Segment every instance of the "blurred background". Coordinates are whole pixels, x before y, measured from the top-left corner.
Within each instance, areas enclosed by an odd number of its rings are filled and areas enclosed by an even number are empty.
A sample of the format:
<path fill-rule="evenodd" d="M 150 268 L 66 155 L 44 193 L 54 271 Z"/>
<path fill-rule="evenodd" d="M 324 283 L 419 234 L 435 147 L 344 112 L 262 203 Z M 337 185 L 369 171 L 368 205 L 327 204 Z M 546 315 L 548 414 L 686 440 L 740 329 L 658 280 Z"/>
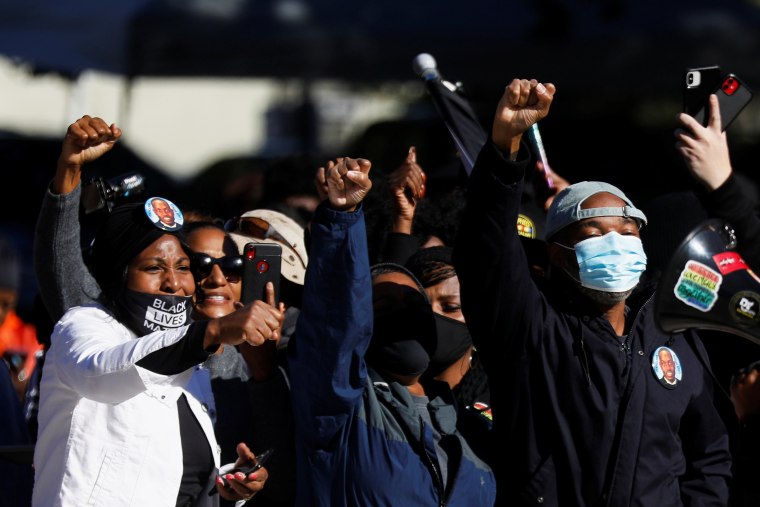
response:
<path fill-rule="evenodd" d="M 26 259 L 20 315 L 29 314 L 36 288 L 31 267 L 32 236 L 40 201 L 54 173 L 60 143 L 68 125 L 86 113 L 120 125 L 125 135 L 109 155 L 88 167 L 84 177 L 113 177 L 136 170 L 146 177 L 147 194 L 167 196 L 184 208 L 203 210 L 225 218 L 286 197 L 313 198 L 313 175 L 317 166 L 338 155 L 372 159 L 375 178 L 398 167 L 411 144 L 417 146 L 418 161 L 433 180 L 456 173 L 454 148 L 422 83 L 412 70 L 412 59 L 422 51 L 434 55 L 443 78 L 460 83 L 486 128 L 503 87 L 514 77 L 532 77 L 556 83 L 558 91 L 551 115 L 540 125 L 551 168 L 569 180 L 602 179 L 620 186 L 639 203 L 666 192 L 689 188 L 691 181 L 672 147 L 676 116 L 682 106 L 683 68 L 718 64 L 760 91 L 760 0 L 685 1 L 623 0 L 396 1 L 296 0 L 125 0 L 118 2 L 31 0 L 4 0 L 0 5 L 0 153 L 5 198 L 0 201 L 2 231 L 9 233 Z M 757 184 L 760 155 L 760 99 L 754 99 L 728 131 L 735 169 Z"/>

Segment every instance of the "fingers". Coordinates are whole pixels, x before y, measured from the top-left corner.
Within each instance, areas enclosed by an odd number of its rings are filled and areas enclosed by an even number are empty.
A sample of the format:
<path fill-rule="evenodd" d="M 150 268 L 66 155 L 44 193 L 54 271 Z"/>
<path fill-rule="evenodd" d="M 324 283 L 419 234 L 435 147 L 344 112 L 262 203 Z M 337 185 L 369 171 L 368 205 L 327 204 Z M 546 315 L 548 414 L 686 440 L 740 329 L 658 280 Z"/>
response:
<path fill-rule="evenodd" d="M 514 79 L 507 87 L 504 97 L 507 100 L 508 104 L 514 107 L 518 106 L 521 95 L 521 90 L 524 80 L 518 79 Z"/>
<path fill-rule="evenodd" d="M 518 106 L 521 107 L 526 107 L 524 106 L 535 104 L 535 95 L 534 91 L 538 83 L 534 78 L 530 80 L 522 80 L 520 91 L 520 94 Z"/>
<path fill-rule="evenodd" d="M 338 188 L 343 188 L 342 176 L 347 172 L 345 159 L 338 159 L 338 162 L 336 163 L 329 162 L 326 171 L 326 180 L 329 185 L 335 186 Z"/>
<path fill-rule="evenodd" d="M 689 132 L 681 129 L 677 129 L 674 134 L 677 140 L 677 147 L 682 147 L 693 148 L 699 145 L 698 140 Z"/>
<path fill-rule="evenodd" d="M 406 194 L 407 198 L 414 204 L 414 200 L 423 198 L 425 194 L 426 174 L 416 162 L 416 149 L 413 145 L 409 150 L 403 164 L 396 170 L 390 174 L 388 178 L 390 187 L 395 194 L 400 197 Z"/>
<path fill-rule="evenodd" d="M 703 137 L 703 133 L 705 129 L 696 119 L 689 115 L 685 113 L 679 113 L 677 120 L 680 125 L 681 125 L 682 129 L 678 129 L 696 137 Z"/>
<path fill-rule="evenodd" d="M 368 174 L 371 168 L 371 163 L 369 160 L 360 158 L 356 159 L 346 158 L 344 166 L 347 170 L 341 174 L 345 175 L 350 171 L 356 171 Z"/>
<path fill-rule="evenodd" d="M 542 101 L 551 100 L 556 90 L 555 86 L 550 83 L 545 84 L 540 83 L 535 79 L 514 79 L 507 88 L 507 96 L 511 105 L 518 108 L 523 108 L 527 106 L 532 106 Z"/>
<path fill-rule="evenodd" d="M 70 125 L 67 131 L 66 139 L 83 148 L 105 142 L 114 141 L 121 137 L 122 131 L 114 124 L 108 125 L 105 121 L 98 117 L 93 117 L 85 115 L 78 120 Z"/>
<path fill-rule="evenodd" d="M 407 158 L 406 156 L 405 163 L 410 164 L 416 164 L 416 148 L 415 146 L 411 146 L 408 151 Z"/>
<path fill-rule="evenodd" d="M 319 167 L 315 175 L 315 183 L 318 188 L 322 186 L 325 182 L 326 178 L 326 171 L 324 167 Z"/>
<path fill-rule="evenodd" d="M 369 172 L 371 168 L 371 162 L 366 159 L 349 159 L 346 160 L 346 166 L 347 170 L 345 174 L 345 178 L 361 188 L 365 190 L 370 190 L 372 183 L 369 177 Z"/>
<path fill-rule="evenodd" d="M 367 189 L 371 188 L 372 184 L 368 174 L 362 172 L 356 171 L 351 171 L 346 174 L 346 178 L 358 186 L 363 189 Z"/>
<path fill-rule="evenodd" d="M 283 314 L 275 306 L 259 301 L 255 301 L 252 306 L 252 313 L 250 317 L 255 333 L 250 339 L 245 340 L 253 345 L 258 345 L 262 344 L 264 340 L 275 340 L 279 339 L 279 332 L 283 318 Z"/>
<path fill-rule="evenodd" d="M 235 466 L 240 466 L 243 464 L 253 461 L 255 458 L 254 454 L 247 445 L 247 444 L 243 442 L 239 442 L 236 447 L 236 451 L 238 456 L 238 459 Z"/>
<path fill-rule="evenodd" d="M 372 165 L 368 159 L 353 159 L 345 156 L 332 166 L 328 165 L 327 172 L 327 185 L 329 205 L 337 210 L 353 212 L 373 185 L 368 175 Z"/>
<path fill-rule="evenodd" d="M 326 171 L 325 167 L 319 167 L 316 172 L 314 181 L 315 187 L 318 195 L 323 201 L 326 197 L 327 193 L 326 185 L 327 187 L 326 176 Z"/>
<path fill-rule="evenodd" d="M 509 141 L 508 137 L 521 134 L 532 124 L 546 117 L 557 89 L 553 83 L 541 83 L 534 79 L 514 79 L 508 86 L 498 106 L 494 127 L 500 129 L 506 128 L 505 132 L 497 132 L 495 142 L 499 145 Z M 504 126 L 500 125 L 503 121 Z"/>
<path fill-rule="evenodd" d="M 228 484 L 227 489 L 232 492 L 235 496 L 242 500 L 248 500 L 263 488 L 266 479 L 263 475 L 267 473 L 263 467 L 246 477 L 243 473 L 231 474 L 225 477 Z M 253 480 L 248 478 L 253 476 Z"/>
<path fill-rule="evenodd" d="M 222 497 L 232 501 L 243 500 L 247 501 L 259 491 L 263 488 L 265 482 L 269 474 L 265 471 L 261 473 L 263 469 L 254 470 L 246 475 L 245 469 L 256 463 L 254 454 L 244 442 L 240 442 L 236 447 L 238 457 L 233 466 L 238 470 L 232 470 L 217 477 L 216 482 L 217 489 Z"/>
<path fill-rule="evenodd" d="M 279 319 L 279 324 L 277 332 L 278 334 L 278 339 L 279 337 L 279 333 L 281 332 L 285 317 L 285 312 L 286 310 L 284 302 L 280 302 L 277 307 L 280 316 Z"/>

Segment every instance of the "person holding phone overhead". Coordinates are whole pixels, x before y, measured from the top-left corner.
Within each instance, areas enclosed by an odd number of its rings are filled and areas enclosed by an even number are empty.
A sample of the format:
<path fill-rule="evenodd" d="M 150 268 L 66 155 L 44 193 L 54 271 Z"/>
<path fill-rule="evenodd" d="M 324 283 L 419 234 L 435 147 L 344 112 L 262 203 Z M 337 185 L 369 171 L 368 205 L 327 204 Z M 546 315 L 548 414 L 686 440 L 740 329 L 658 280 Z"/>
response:
<path fill-rule="evenodd" d="M 706 127 L 710 119 L 710 107 L 708 99 L 711 95 L 716 95 L 721 117 L 721 128 L 724 132 L 753 98 L 753 92 L 741 78 L 732 72 L 721 76 L 719 66 L 685 69 L 685 79 L 683 91 L 683 112 L 694 118 L 696 122 Z"/>
<path fill-rule="evenodd" d="M 717 96 L 710 95 L 707 126 L 703 126 L 696 119 L 685 113 L 678 115 L 679 128 L 675 132 L 677 152 L 681 155 L 690 174 L 697 184 L 694 191 L 709 217 L 719 218 L 728 222 L 733 228 L 737 238 L 737 251 L 754 271 L 760 270 L 760 222 L 757 200 L 748 191 L 750 184 L 744 177 L 733 170 L 726 133 L 722 127 L 721 112 Z M 734 457 L 735 478 L 732 485 L 732 500 L 738 506 L 755 506 L 760 504 L 760 484 L 757 480 L 760 469 L 760 463 L 757 458 L 760 446 L 760 366 L 755 362 L 736 371 L 730 383 L 731 400 L 739 423 L 739 429 Z M 755 351 L 755 344 L 747 344 L 746 350 L 735 348 L 746 344 L 727 341 L 722 347 L 724 354 L 729 346 L 733 352 L 725 355 L 733 361 Z"/>

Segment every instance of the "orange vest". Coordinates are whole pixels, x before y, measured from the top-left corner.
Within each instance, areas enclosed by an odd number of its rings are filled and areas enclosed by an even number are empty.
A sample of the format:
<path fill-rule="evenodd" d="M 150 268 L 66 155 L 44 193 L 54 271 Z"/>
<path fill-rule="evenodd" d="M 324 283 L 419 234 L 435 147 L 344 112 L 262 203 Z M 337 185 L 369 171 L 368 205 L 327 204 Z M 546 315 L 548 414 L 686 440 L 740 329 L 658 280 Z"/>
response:
<path fill-rule="evenodd" d="M 31 375 L 36 363 L 36 352 L 43 349 L 43 345 L 37 341 L 35 325 L 23 322 L 14 311 L 10 310 L 7 315 L 5 320 L 0 327 L 0 354 L 4 354 L 7 352 L 17 352 L 25 355 L 25 361 L 23 367 L 26 379 Z"/>

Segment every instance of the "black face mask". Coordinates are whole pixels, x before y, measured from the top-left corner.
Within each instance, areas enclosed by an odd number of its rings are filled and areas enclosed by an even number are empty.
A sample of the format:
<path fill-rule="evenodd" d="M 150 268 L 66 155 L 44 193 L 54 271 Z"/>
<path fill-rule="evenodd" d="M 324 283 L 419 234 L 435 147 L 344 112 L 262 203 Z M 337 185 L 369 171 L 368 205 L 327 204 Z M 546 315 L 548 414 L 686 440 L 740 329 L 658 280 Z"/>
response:
<path fill-rule="evenodd" d="M 468 329 L 465 323 L 459 321 L 436 313 L 434 316 L 436 327 L 436 346 L 435 351 L 431 358 L 429 366 L 429 373 L 434 376 L 440 373 L 460 359 L 469 349 L 472 345 L 472 339 Z"/>
<path fill-rule="evenodd" d="M 192 296 L 181 296 L 148 294 L 124 289 L 117 301 L 121 322 L 139 336 L 144 336 L 153 332 L 181 327 L 190 323 L 190 316 L 192 308 Z"/>
<path fill-rule="evenodd" d="M 431 356 L 435 349 L 435 322 L 432 309 L 422 295 L 414 291 L 417 296 L 411 295 L 398 304 L 375 310 L 373 336 L 367 354 L 367 362 L 377 369 L 404 376 L 421 376 L 428 367 Z"/>

